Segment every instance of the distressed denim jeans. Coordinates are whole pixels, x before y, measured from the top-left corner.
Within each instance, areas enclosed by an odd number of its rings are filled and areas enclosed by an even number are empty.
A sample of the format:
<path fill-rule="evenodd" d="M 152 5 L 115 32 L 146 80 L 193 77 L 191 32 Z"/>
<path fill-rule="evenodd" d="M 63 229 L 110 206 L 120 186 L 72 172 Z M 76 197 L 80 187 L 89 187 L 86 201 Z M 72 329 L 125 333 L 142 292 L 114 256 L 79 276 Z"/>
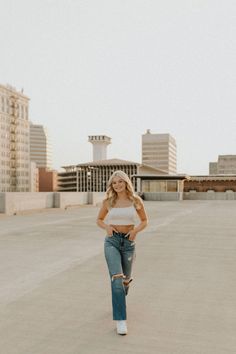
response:
<path fill-rule="evenodd" d="M 107 264 L 111 281 L 112 302 L 113 314 L 113 320 L 126 320 L 127 316 L 126 311 L 126 296 L 128 293 L 129 284 L 132 280 L 131 275 L 133 262 L 135 258 L 135 241 L 130 241 L 124 233 L 116 233 L 114 231 L 112 236 L 106 236 L 104 244 L 104 249 L 105 257 Z"/>

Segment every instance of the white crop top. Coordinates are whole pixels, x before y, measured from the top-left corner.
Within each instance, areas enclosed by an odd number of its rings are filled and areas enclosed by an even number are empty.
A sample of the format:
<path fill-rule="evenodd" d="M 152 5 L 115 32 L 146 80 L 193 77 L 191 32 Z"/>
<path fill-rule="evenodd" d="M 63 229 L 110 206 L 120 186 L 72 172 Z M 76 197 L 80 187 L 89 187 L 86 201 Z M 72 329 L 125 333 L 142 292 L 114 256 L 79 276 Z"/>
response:
<path fill-rule="evenodd" d="M 134 225 L 137 213 L 135 208 L 133 205 L 129 207 L 127 207 L 111 208 L 108 213 L 107 216 L 107 223 L 113 225 Z"/>

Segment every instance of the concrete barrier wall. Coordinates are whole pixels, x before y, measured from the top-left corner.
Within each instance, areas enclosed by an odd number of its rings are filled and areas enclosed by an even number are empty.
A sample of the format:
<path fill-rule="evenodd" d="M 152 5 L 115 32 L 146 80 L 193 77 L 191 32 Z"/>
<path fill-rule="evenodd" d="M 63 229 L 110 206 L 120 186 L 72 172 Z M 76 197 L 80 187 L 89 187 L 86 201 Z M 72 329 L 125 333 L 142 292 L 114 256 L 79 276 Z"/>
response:
<path fill-rule="evenodd" d="M 37 192 L 33 193 L 29 192 L 6 192 L 4 193 L 0 193 L 0 213 L 5 213 L 9 215 L 12 215 L 18 212 L 23 211 L 40 209 L 51 208 L 60 208 L 64 209 L 70 207 L 88 204 L 96 205 L 100 205 L 106 194 L 102 192 L 59 192 L 55 193 L 51 192 Z M 236 200 L 236 192 L 231 191 L 221 192 L 208 191 L 208 192 L 183 192 L 174 193 L 176 192 L 150 193 L 144 193 L 144 200 L 151 201 L 176 201 L 184 199 L 185 200 Z"/>
<path fill-rule="evenodd" d="M 209 192 L 184 192 L 183 199 L 186 200 L 236 200 L 236 192 L 231 191 L 221 192 L 207 191 Z"/>
<path fill-rule="evenodd" d="M 93 192 L 92 195 L 92 204 L 95 206 L 101 205 L 101 204 L 105 197 L 105 193 L 103 192 Z"/>
<path fill-rule="evenodd" d="M 93 192 L 37 192 L 33 193 L 29 192 L 25 193 L 17 192 L 6 192 L 4 193 L 0 193 L 0 213 L 5 213 L 9 215 L 12 215 L 18 212 L 29 210 L 33 210 L 49 208 L 59 208 L 64 209 L 75 206 L 84 205 L 88 204 L 97 205 L 101 204 L 102 200 L 104 199 L 105 193 Z"/>
<path fill-rule="evenodd" d="M 88 192 L 82 192 L 81 193 L 75 192 L 64 192 L 60 193 L 50 192 L 7 192 L 3 193 L 0 193 L 0 213 L 5 213 L 9 215 L 12 215 L 18 212 L 30 210 L 33 210 L 49 208 L 64 208 L 81 205 L 88 204 Z"/>
<path fill-rule="evenodd" d="M 236 200 L 236 192 L 229 190 L 225 192 L 216 192 L 212 190 L 210 190 L 206 192 L 197 192 L 193 191 L 187 192 L 182 193 L 182 192 L 145 192 L 144 195 L 144 200 L 151 201 L 167 201 L 188 200 Z"/>
<path fill-rule="evenodd" d="M 25 192 L 7 192 L 5 193 L 1 193 L 1 197 L 0 202 L 1 205 L 0 210 L 6 214 L 11 215 L 21 211 L 32 210 L 37 209 L 52 208 L 54 205 L 54 192 L 31 192 L 33 193 Z"/>
<path fill-rule="evenodd" d="M 75 206 L 88 204 L 88 193 L 86 192 L 55 192 L 54 195 L 54 207 L 57 208 L 65 208 Z"/>

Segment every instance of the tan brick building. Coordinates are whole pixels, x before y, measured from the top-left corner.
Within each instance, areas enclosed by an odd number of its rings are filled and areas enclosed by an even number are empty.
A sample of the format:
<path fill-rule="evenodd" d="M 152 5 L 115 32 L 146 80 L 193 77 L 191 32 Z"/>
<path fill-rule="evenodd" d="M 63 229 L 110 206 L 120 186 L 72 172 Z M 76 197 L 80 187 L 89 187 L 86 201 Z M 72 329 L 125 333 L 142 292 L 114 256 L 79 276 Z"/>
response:
<path fill-rule="evenodd" d="M 46 169 L 48 168 L 44 168 L 40 167 L 42 168 L 38 168 L 39 174 L 39 192 L 53 191 L 57 191 L 58 186 L 57 185 L 57 171 Z"/>
<path fill-rule="evenodd" d="M 187 180 L 184 181 L 184 192 L 194 191 L 199 192 L 207 192 L 210 190 L 217 192 L 225 192 L 229 190 L 236 192 L 236 175 L 226 176 L 213 175 L 211 176 L 192 176 Z"/>

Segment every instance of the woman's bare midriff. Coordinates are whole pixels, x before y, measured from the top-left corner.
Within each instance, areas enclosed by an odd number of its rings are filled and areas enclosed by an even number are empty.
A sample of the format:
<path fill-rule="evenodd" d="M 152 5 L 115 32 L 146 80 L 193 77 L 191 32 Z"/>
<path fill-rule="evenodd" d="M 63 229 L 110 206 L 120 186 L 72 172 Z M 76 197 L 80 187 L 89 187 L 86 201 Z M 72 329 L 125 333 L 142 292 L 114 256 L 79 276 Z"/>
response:
<path fill-rule="evenodd" d="M 134 229 L 134 225 L 109 225 L 112 226 L 114 228 L 119 232 L 123 233 L 127 233 L 133 229 Z"/>

